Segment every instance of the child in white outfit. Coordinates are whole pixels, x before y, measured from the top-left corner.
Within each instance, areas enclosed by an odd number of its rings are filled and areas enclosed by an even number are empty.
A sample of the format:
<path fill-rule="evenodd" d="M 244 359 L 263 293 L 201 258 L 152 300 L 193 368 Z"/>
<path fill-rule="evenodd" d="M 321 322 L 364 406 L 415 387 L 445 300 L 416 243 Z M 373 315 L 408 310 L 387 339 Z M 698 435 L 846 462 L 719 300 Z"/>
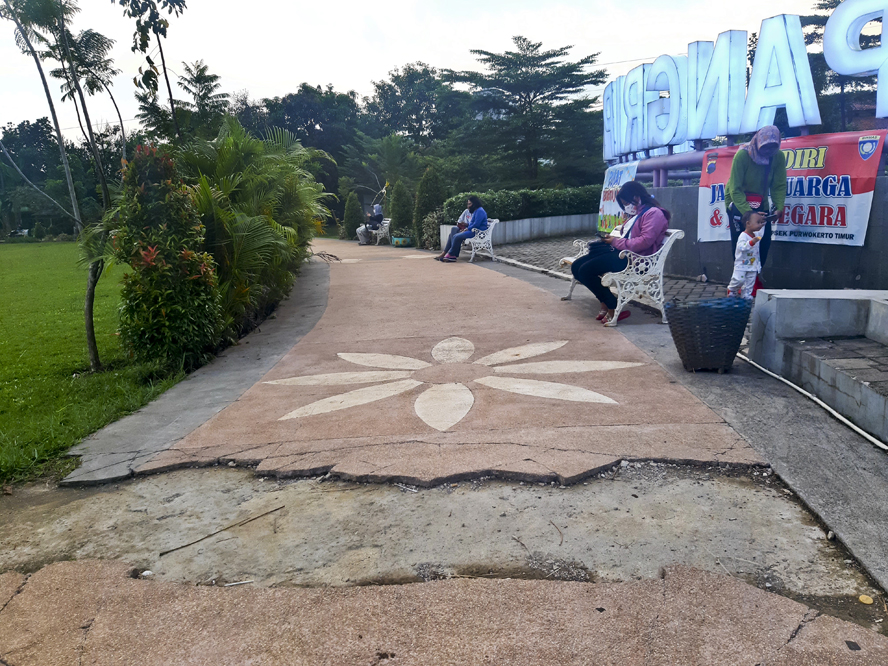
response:
<path fill-rule="evenodd" d="M 736 245 L 734 269 L 728 288 L 728 296 L 741 296 L 745 299 L 752 300 L 755 281 L 761 269 L 760 251 L 759 244 L 761 239 L 754 234 L 763 228 L 765 223 L 763 214 L 755 211 L 747 211 L 743 216 L 741 221 L 745 226 L 745 231 L 740 236 Z"/>

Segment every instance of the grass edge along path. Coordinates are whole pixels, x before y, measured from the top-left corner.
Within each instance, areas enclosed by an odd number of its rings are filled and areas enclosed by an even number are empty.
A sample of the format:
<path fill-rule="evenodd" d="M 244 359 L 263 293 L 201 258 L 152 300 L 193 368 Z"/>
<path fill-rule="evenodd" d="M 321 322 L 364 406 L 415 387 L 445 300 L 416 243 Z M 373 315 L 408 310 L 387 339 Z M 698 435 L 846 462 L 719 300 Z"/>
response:
<path fill-rule="evenodd" d="M 62 477 L 77 464 L 63 457 L 66 451 L 91 433 L 147 404 L 185 376 L 158 376 L 154 368 L 134 364 L 127 359 L 117 337 L 117 315 L 122 267 L 105 273 L 97 287 L 94 319 L 99 349 L 105 371 L 94 374 L 89 372 L 83 317 L 86 269 L 77 265 L 78 248 L 75 243 L 37 243 L 31 244 L 0 244 L 0 482 L 23 481 L 41 476 Z"/>

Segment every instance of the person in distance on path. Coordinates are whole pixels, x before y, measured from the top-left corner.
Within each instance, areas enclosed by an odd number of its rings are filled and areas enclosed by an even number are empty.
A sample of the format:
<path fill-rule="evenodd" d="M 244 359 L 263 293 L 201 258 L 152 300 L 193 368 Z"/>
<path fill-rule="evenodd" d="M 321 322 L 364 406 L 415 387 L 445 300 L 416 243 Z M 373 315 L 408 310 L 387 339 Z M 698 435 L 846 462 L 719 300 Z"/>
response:
<path fill-rule="evenodd" d="M 488 227 L 488 221 L 487 214 L 477 196 L 473 195 L 468 198 L 467 205 L 467 212 L 469 213 L 468 224 L 465 229 L 461 229 L 459 224 L 452 230 L 442 253 L 435 258 L 443 262 L 451 263 L 457 261 L 462 244 L 467 238 L 474 237 L 476 231 L 485 231 Z M 461 215 L 460 221 L 464 220 Z"/>

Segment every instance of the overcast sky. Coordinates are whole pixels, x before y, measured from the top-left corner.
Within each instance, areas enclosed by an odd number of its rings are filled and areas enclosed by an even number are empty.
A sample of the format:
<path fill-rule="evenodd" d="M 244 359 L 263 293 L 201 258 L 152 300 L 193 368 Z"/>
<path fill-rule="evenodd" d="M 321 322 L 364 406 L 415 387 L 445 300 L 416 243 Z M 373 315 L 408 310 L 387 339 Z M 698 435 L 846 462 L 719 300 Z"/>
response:
<path fill-rule="evenodd" d="M 511 48 L 511 36 L 522 35 L 549 48 L 572 45 L 575 58 L 598 52 L 611 78 L 625 73 L 642 60 L 650 61 L 658 55 L 684 53 L 690 41 L 714 41 L 720 32 L 731 29 L 758 31 L 762 19 L 781 13 L 808 14 L 815 0 L 748 0 L 732 3 L 715 0 L 622 0 L 563 0 L 546 2 L 523 0 L 390 0 L 384 3 L 349 0 L 306 2 L 275 0 L 189 0 L 185 14 L 172 20 L 164 50 L 171 73 L 182 73 L 181 63 L 204 59 L 212 72 L 220 75 L 225 92 L 248 90 L 252 98 L 280 96 L 296 90 L 300 83 L 331 84 L 338 90 L 354 90 L 363 95 L 371 92 L 373 80 L 383 79 L 392 68 L 418 60 L 441 68 L 468 69 L 476 67 L 470 48 L 499 52 Z M 33 61 L 15 48 L 13 23 L 0 20 L 0 125 L 48 115 L 47 103 Z M 136 115 L 132 80 L 145 57 L 131 52 L 133 21 L 123 17 L 120 7 L 108 0 L 79 0 L 82 10 L 74 24 L 75 32 L 90 27 L 116 40 L 113 57 L 122 73 L 113 89 L 126 121 Z M 90 106 L 94 122 L 117 121 L 111 104 L 96 96 Z M 73 106 L 56 102 L 62 125 L 71 139 L 77 136 Z M 58 101 L 58 82 L 51 81 L 52 90 Z"/>

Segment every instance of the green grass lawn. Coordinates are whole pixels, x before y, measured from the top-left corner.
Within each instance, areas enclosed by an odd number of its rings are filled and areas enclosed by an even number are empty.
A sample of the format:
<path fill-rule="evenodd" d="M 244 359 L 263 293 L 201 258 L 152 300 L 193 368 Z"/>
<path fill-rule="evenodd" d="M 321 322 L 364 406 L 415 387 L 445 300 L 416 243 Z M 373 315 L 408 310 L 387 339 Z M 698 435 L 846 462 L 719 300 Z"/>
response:
<path fill-rule="evenodd" d="M 61 455 L 88 434 L 146 404 L 176 382 L 179 378 L 151 381 L 149 369 L 128 363 L 116 337 L 121 268 L 106 273 L 98 284 L 95 306 L 95 327 L 101 359 L 107 370 L 97 374 L 90 374 L 86 348 L 83 309 L 87 270 L 77 265 L 78 249 L 75 243 L 42 243 L 38 244 L 0 244 L 0 481 L 22 480 L 43 475 L 60 476 L 74 465 Z"/>

